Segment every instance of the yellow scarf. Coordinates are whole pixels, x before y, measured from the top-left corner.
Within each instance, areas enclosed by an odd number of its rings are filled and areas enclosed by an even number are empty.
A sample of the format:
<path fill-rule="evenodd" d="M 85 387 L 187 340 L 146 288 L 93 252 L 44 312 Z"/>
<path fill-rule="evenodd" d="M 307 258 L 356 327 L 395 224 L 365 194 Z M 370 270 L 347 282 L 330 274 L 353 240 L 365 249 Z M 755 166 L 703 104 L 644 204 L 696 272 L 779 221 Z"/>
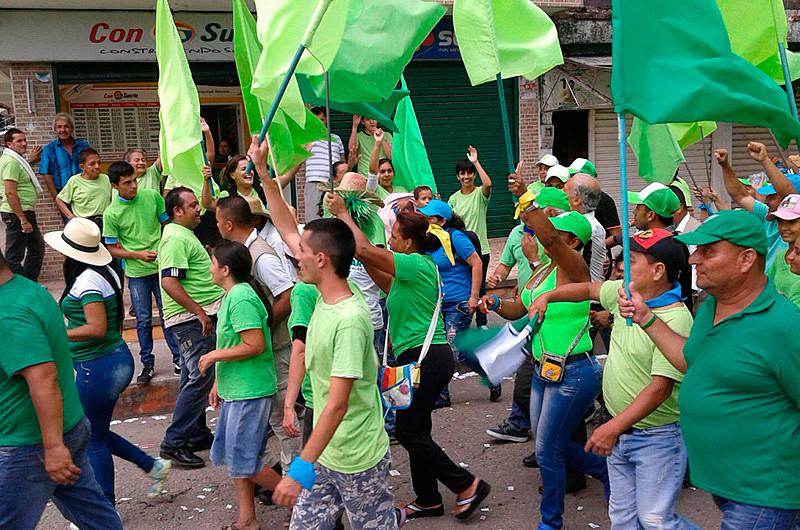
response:
<path fill-rule="evenodd" d="M 528 207 L 529 207 L 536 197 L 534 194 L 527 190 L 523 195 L 519 197 L 514 217 L 514 219 L 518 219 L 521 213 Z"/>
<path fill-rule="evenodd" d="M 441 243 L 445 254 L 450 261 L 451 265 L 455 265 L 455 259 L 451 242 L 450 234 L 440 226 L 436 224 L 430 224 L 427 232 L 435 236 Z"/>

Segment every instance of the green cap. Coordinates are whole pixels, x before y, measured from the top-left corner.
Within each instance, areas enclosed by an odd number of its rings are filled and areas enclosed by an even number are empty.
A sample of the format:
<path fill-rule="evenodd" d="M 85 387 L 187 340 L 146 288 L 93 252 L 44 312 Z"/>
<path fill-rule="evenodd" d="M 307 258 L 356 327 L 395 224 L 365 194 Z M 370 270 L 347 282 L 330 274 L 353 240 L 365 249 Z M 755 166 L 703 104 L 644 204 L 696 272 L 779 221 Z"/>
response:
<path fill-rule="evenodd" d="M 571 175 L 578 173 L 583 173 L 592 176 L 596 177 L 597 175 L 596 169 L 594 164 L 590 160 L 583 158 L 576 158 L 568 168 L 568 173 Z"/>
<path fill-rule="evenodd" d="M 707 218 L 695 231 L 686 233 L 676 236 L 677 240 L 689 245 L 704 245 L 723 240 L 742 247 L 752 248 L 761 255 L 767 255 L 767 238 L 761 221 L 754 215 L 744 210 L 724 210 Z"/>
<path fill-rule="evenodd" d="M 571 208 L 567 194 L 563 190 L 553 187 L 545 187 L 540 190 L 535 199 L 540 208 L 551 207 L 565 211 L 569 211 Z"/>
<path fill-rule="evenodd" d="M 673 191 L 664 185 L 659 183 L 651 183 L 639 192 L 628 192 L 628 201 L 632 204 L 643 204 L 658 215 L 662 217 L 671 217 L 680 207 L 680 203 L 678 198 Z"/>
<path fill-rule="evenodd" d="M 688 208 L 692 208 L 692 193 L 688 184 L 685 180 L 680 177 L 676 177 L 670 185 L 679 189 L 683 196 L 684 202 Z"/>
<path fill-rule="evenodd" d="M 560 231 L 570 232 L 580 239 L 582 243 L 586 244 L 591 239 L 592 229 L 590 222 L 581 214 L 575 211 L 570 211 L 549 219 L 555 228 Z"/>

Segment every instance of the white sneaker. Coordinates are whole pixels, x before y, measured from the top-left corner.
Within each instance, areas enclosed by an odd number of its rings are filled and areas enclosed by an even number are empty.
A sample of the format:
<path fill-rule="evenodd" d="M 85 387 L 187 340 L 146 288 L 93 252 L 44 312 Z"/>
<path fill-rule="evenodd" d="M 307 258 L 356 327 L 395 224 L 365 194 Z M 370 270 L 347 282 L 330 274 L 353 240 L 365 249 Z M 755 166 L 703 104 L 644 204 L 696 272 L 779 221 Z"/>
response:
<path fill-rule="evenodd" d="M 80 530 L 74 523 L 70 523 L 69 527 L 70 529 L 71 530 Z"/>
<path fill-rule="evenodd" d="M 166 481 L 171 468 L 172 462 L 169 460 L 161 458 L 156 458 L 155 462 L 152 469 L 147 475 L 153 480 L 148 488 L 147 497 L 152 498 L 158 496 L 161 492 Z"/>

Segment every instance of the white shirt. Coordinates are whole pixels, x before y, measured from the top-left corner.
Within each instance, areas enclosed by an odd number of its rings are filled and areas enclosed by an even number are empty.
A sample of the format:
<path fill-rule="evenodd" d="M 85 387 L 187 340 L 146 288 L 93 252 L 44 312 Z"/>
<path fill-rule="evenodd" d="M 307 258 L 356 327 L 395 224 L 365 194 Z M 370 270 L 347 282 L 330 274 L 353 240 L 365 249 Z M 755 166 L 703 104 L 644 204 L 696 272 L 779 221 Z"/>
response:
<path fill-rule="evenodd" d="M 692 218 L 691 214 L 687 212 L 682 220 L 678 224 L 675 228 L 675 232 L 679 234 L 687 233 L 687 226 Z M 694 291 L 698 291 L 700 290 L 697 286 L 696 281 L 697 277 L 696 272 L 696 266 L 691 264 L 692 275 L 692 279 L 691 286 Z M 690 255 L 694 253 L 697 247 L 696 245 L 687 245 Z M 694 229 L 688 230 L 693 231 Z"/>
<path fill-rule="evenodd" d="M 294 283 L 284 268 L 279 256 L 266 253 L 258 257 L 253 269 L 255 279 L 260 283 L 269 289 L 270 293 L 276 298 L 281 294 L 294 286 Z M 257 230 L 253 229 L 244 244 L 248 249 L 258 236 Z"/>
<path fill-rule="evenodd" d="M 594 212 L 589 212 L 583 214 L 590 224 L 592 228 L 592 233 L 590 242 L 591 246 L 591 253 L 590 272 L 591 280 L 595 282 L 600 282 L 604 281 L 604 264 L 606 256 L 606 244 L 605 246 L 606 233 L 605 229 L 596 218 Z"/>
<path fill-rule="evenodd" d="M 306 182 L 328 182 L 331 174 L 332 163 L 342 160 L 344 153 L 344 147 L 341 139 L 337 134 L 332 134 L 331 150 L 332 162 L 328 156 L 328 140 L 317 140 L 310 146 L 311 157 L 306 160 Z"/>
<path fill-rule="evenodd" d="M 272 246 L 281 261 L 283 267 L 293 282 L 297 281 L 296 271 L 294 266 L 289 261 L 287 257 L 285 244 L 284 244 L 276 227 L 269 221 L 268 221 L 262 230 L 259 235 L 269 244 Z"/>
<path fill-rule="evenodd" d="M 375 330 L 383 329 L 383 314 L 379 303 L 380 299 L 380 289 L 367 272 L 364 265 L 358 260 L 354 258 L 350 268 L 349 278 L 360 290 L 365 300 L 370 311 L 371 319 Z"/>

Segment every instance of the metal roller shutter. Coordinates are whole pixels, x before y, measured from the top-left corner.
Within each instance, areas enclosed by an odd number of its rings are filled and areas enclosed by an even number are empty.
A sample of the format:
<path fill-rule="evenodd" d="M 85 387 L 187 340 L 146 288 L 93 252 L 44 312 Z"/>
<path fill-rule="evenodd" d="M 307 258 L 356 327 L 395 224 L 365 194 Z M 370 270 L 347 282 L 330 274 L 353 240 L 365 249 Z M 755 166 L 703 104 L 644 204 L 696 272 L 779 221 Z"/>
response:
<path fill-rule="evenodd" d="M 747 144 L 752 141 L 763 143 L 772 156 L 779 155 L 777 147 L 769 130 L 759 127 L 743 125 L 735 125 L 732 129 L 732 165 L 736 171 L 739 177 L 744 177 L 763 170 L 760 164 L 749 157 L 746 151 Z"/>

